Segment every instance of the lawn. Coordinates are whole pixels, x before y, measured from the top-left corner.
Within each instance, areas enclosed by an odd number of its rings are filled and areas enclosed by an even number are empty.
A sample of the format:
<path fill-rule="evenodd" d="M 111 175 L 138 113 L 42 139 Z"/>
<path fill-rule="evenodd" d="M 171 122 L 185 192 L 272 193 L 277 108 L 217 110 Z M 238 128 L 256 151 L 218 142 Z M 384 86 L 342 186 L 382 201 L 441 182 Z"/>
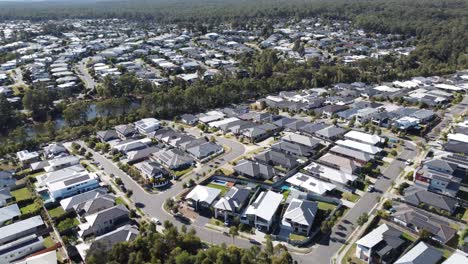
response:
<path fill-rule="evenodd" d="M 221 190 L 221 196 L 224 196 L 225 194 L 229 189 L 228 187 L 219 185 L 217 184 L 216 184 L 211 183 L 206 186 L 209 187 L 215 188 Z"/>
<path fill-rule="evenodd" d="M 55 245 L 55 241 L 53 240 L 51 236 L 47 236 L 47 238 L 46 236 L 43 242 L 44 247 L 49 248 Z"/>
<path fill-rule="evenodd" d="M 358 201 L 360 197 L 358 195 L 350 193 L 343 193 L 343 198 L 349 201 L 354 203 Z"/>
<path fill-rule="evenodd" d="M 126 206 L 127 206 L 127 204 L 122 197 L 116 197 L 115 200 L 116 205 L 122 204 Z"/>
<path fill-rule="evenodd" d="M 468 210 L 465 209 L 465 211 L 463 215 L 462 220 L 467 221 L 468 221 Z"/>
<path fill-rule="evenodd" d="M 34 202 L 30 204 L 29 204 L 26 206 L 20 208 L 21 214 L 26 214 L 36 212 L 40 210 L 41 206 L 40 204 Z"/>
<path fill-rule="evenodd" d="M 80 223 L 77 218 L 68 218 L 58 223 L 57 227 L 59 231 L 60 232 L 65 231 L 71 228 L 79 225 Z"/>
<path fill-rule="evenodd" d="M 177 171 L 173 171 L 173 175 L 174 174 L 176 178 L 178 178 L 185 175 L 186 174 L 192 171 L 192 167 L 189 167 L 189 168 L 182 170 Z"/>
<path fill-rule="evenodd" d="M 409 234 L 407 233 L 403 233 L 402 236 L 403 239 L 413 242 L 417 239 L 415 238 Z"/>
<path fill-rule="evenodd" d="M 298 241 L 302 241 L 306 239 L 307 237 L 300 235 L 291 233 L 289 237 L 289 239 Z"/>
<path fill-rule="evenodd" d="M 323 211 L 330 210 L 334 210 L 336 207 L 336 205 L 332 204 L 319 201 L 318 204 L 318 208 L 321 210 L 325 210 Z"/>
<path fill-rule="evenodd" d="M 54 219 L 58 218 L 62 216 L 66 213 L 62 207 L 58 206 L 58 207 L 48 210 L 50 216 Z"/>
<path fill-rule="evenodd" d="M 232 169 L 220 168 L 221 171 L 224 175 L 229 176 L 235 173 L 234 172 Z"/>
<path fill-rule="evenodd" d="M 212 217 L 209 221 L 209 225 L 210 224 L 217 226 L 223 226 L 224 224 L 223 222 L 217 219 L 213 218 Z"/>
<path fill-rule="evenodd" d="M 12 196 L 15 197 L 15 198 L 17 202 L 30 199 L 34 197 L 34 195 L 28 188 L 24 187 L 24 188 L 19 189 L 11 192 Z"/>

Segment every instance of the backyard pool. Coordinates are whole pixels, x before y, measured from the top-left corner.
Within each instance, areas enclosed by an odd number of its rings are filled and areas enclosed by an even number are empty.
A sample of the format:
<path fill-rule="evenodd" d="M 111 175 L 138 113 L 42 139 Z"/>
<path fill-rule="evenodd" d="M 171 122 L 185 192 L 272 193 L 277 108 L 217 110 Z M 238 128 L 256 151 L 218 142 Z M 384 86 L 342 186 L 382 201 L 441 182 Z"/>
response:
<path fill-rule="evenodd" d="M 227 181 L 219 180 L 216 179 L 211 182 L 214 184 L 215 184 L 223 186 L 227 186 L 228 182 Z"/>

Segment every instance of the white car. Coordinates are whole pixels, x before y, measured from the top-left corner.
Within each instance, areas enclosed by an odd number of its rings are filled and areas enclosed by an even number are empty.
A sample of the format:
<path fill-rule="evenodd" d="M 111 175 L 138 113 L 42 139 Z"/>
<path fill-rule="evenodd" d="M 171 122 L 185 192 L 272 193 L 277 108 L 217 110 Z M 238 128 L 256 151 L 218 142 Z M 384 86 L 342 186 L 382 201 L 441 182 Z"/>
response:
<path fill-rule="evenodd" d="M 367 191 L 370 192 L 374 191 L 374 186 L 373 185 L 369 185 L 367 188 Z"/>
<path fill-rule="evenodd" d="M 152 218 L 151 219 L 151 220 L 154 224 L 159 225 L 161 224 L 160 220 L 154 217 Z"/>

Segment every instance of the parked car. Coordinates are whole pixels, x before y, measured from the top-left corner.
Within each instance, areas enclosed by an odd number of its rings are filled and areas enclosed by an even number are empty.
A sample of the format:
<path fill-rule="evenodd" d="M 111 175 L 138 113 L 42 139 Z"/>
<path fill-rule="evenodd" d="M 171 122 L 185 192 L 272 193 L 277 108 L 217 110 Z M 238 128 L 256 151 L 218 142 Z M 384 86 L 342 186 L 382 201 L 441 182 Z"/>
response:
<path fill-rule="evenodd" d="M 262 244 L 254 239 L 249 239 L 249 243 L 256 245 L 260 245 Z"/>
<path fill-rule="evenodd" d="M 161 223 L 159 219 L 155 217 L 154 217 L 152 218 L 151 219 L 151 220 L 154 224 L 159 225 L 161 225 Z"/>
<path fill-rule="evenodd" d="M 126 193 L 127 192 L 127 188 L 122 184 L 118 186 L 120 187 L 119 188 L 123 191 L 122 192 Z"/>
<path fill-rule="evenodd" d="M 372 185 L 370 185 L 367 187 L 367 191 L 369 192 L 373 192 L 375 189 L 376 188 Z"/>

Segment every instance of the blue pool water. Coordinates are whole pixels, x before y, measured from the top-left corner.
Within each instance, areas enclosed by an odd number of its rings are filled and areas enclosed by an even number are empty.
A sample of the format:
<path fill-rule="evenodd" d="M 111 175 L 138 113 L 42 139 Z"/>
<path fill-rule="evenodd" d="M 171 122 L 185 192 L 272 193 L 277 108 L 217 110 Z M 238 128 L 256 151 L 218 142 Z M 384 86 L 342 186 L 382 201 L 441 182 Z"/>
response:
<path fill-rule="evenodd" d="M 212 183 L 224 186 L 228 185 L 227 184 L 227 182 L 225 181 L 215 179 L 215 180 L 212 181 Z"/>

